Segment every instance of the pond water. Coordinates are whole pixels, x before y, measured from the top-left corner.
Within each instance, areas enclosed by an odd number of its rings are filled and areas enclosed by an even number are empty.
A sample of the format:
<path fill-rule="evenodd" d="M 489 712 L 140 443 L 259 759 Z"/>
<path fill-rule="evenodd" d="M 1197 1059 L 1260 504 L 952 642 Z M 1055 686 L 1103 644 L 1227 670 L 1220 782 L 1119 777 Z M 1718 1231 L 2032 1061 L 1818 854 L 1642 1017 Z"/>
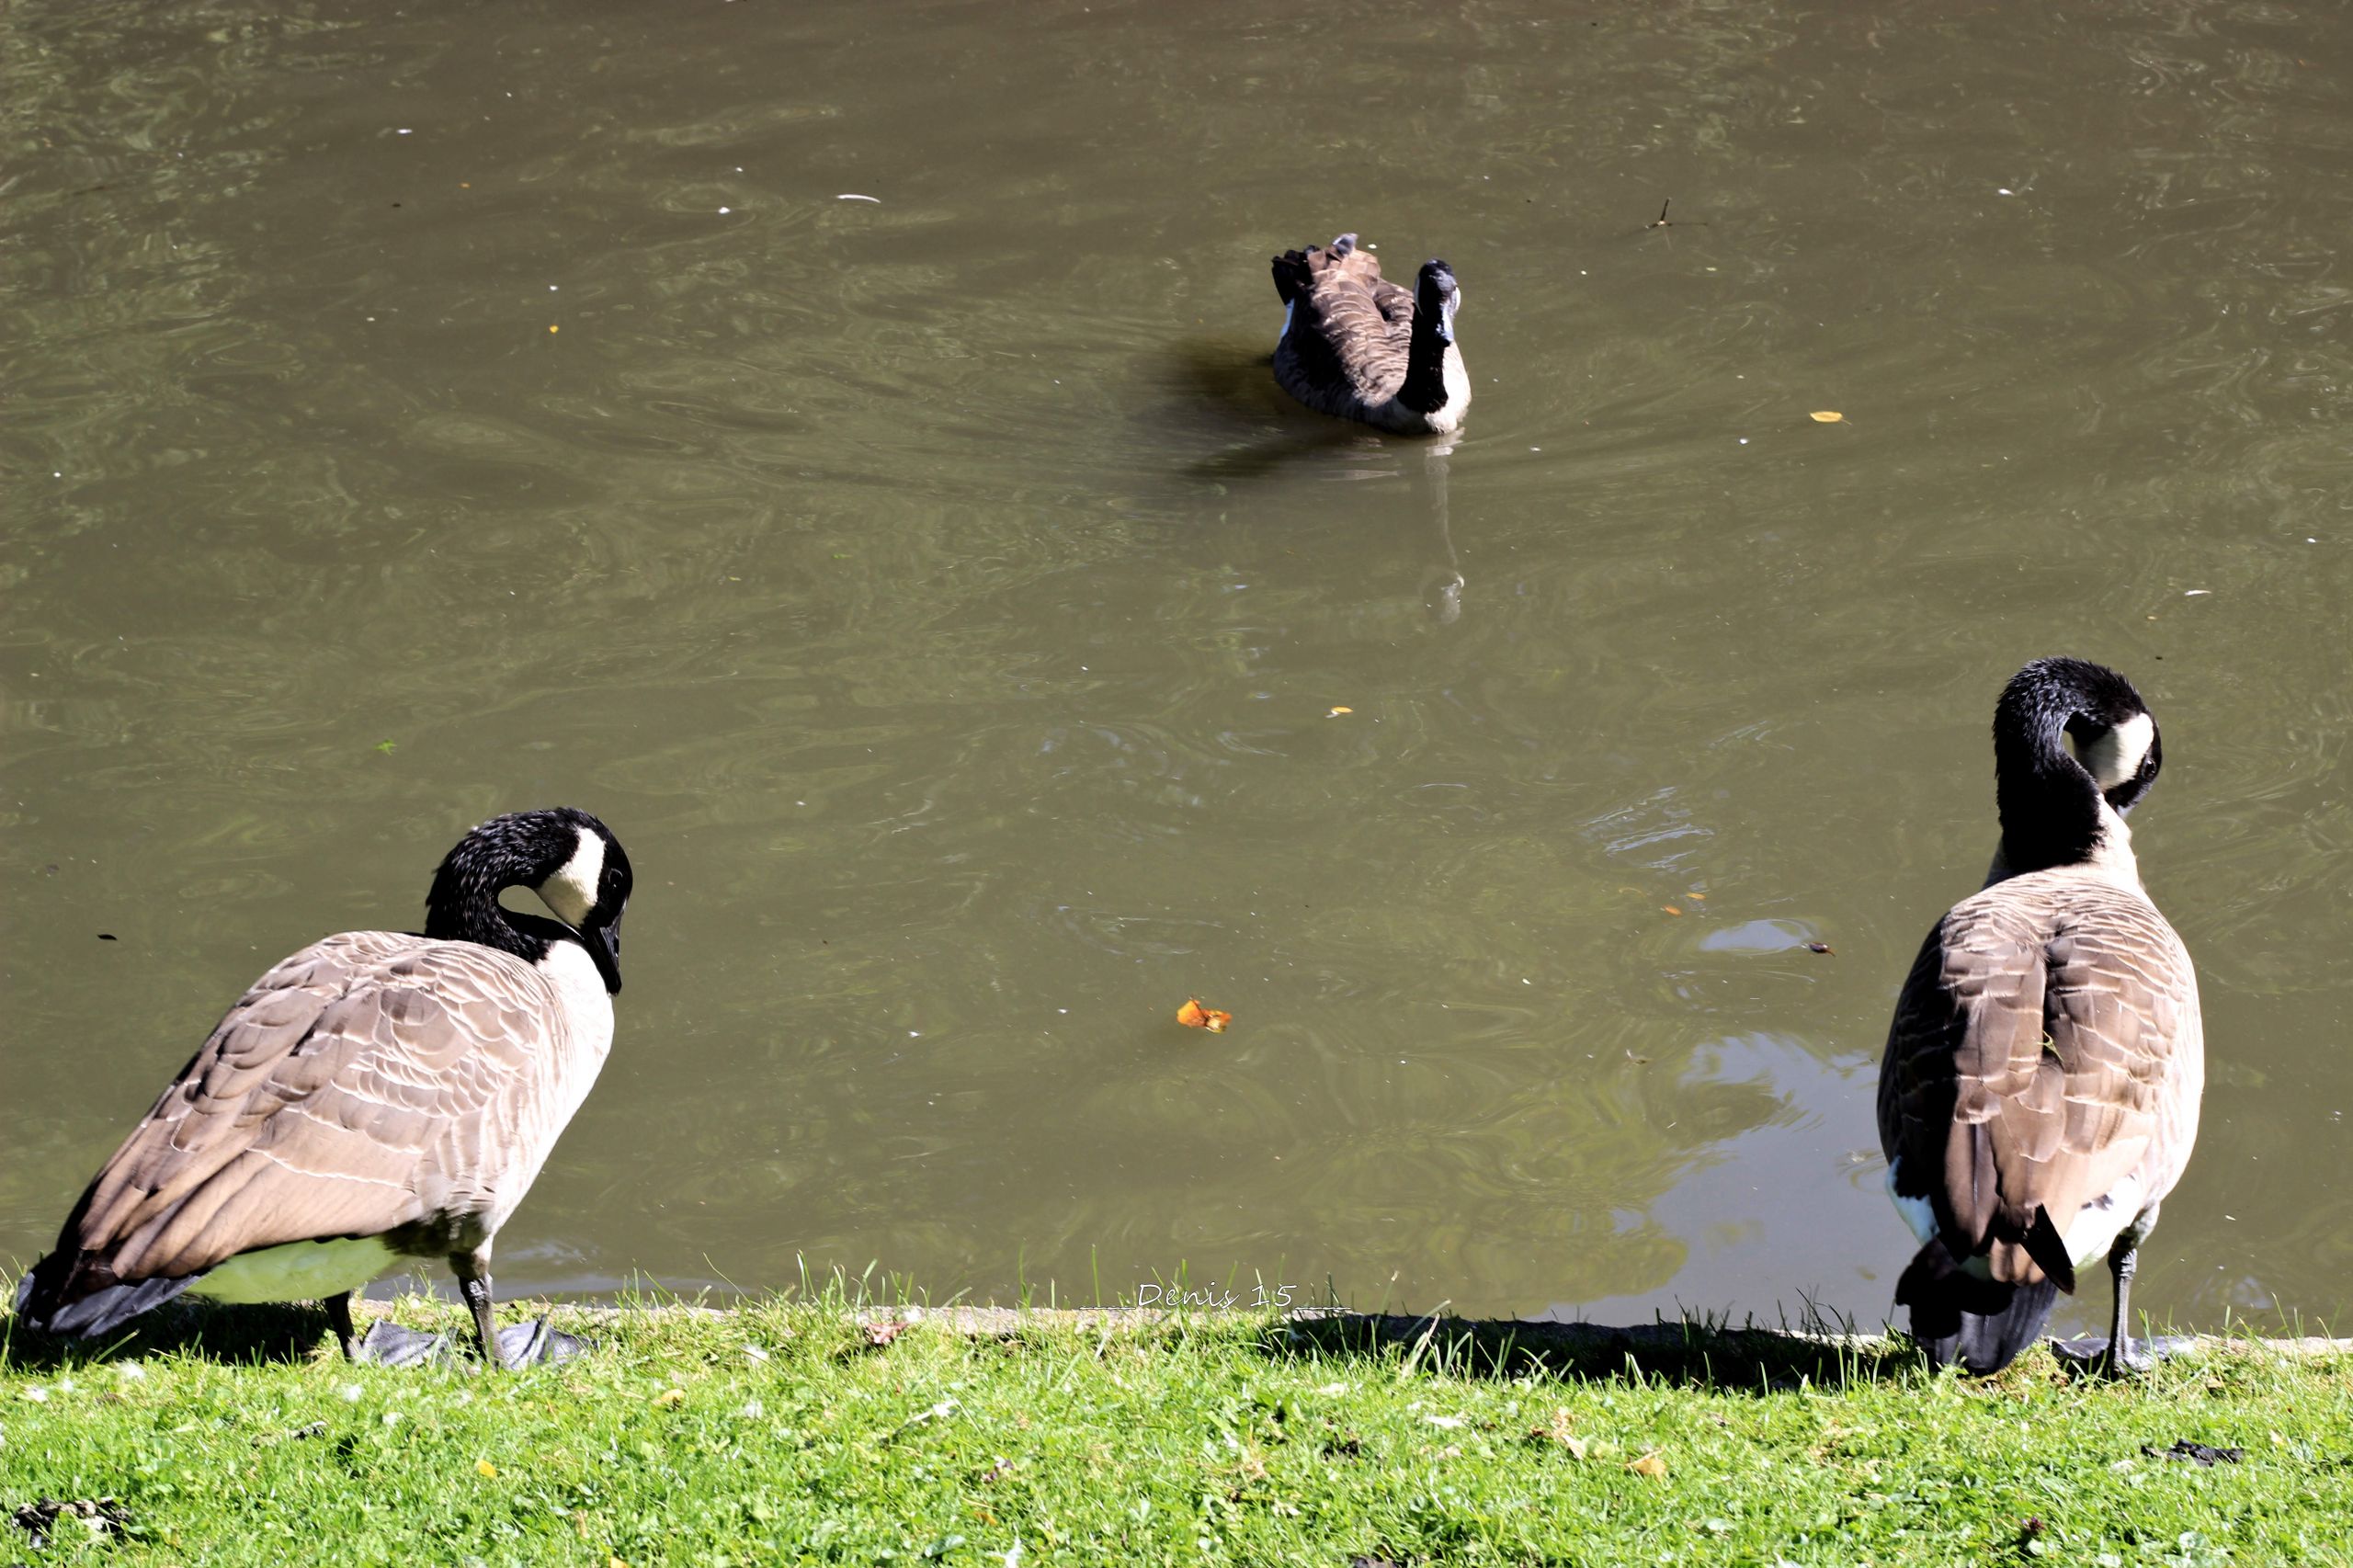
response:
<path fill-rule="evenodd" d="M 1870 1101 L 1890 1004 L 1924 930 L 1979 881 L 1993 843 L 1991 701 L 2027 657 L 2067 651 L 2132 675 L 2165 726 L 2166 777 L 2134 821 L 2143 874 L 2200 963 L 2212 1066 L 2201 1148 L 2145 1252 L 2135 1304 L 2188 1324 L 2325 1319 L 2353 1301 L 2349 1012 L 2347 591 L 2353 583 L 2353 13 L 2311 4 L 1563 6 L 1483 0 L 1440 13 L 1324 4 L 313 5 L 30 0 L 0 56 L 0 1259 L 32 1260 L 86 1178 L 252 976 L 325 931 L 416 924 L 432 866 L 467 825 L 503 809 L 568 801 L 610 822 L 638 867 L 614 1056 L 500 1250 L 501 1292 L 776 1289 L 842 1267 L 943 1298 L 1111 1301 L 1176 1278 L 1469 1313 L 1838 1312 L 1878 1324 L 1911 1243 L 1883 1199 Z M 1450 448 L 1381 437 L 1288 406 L 1265 365 L 1280 320 L 1267 258 L 1355 229 L 1404 277 L 1427 255 L 1453 264 L 1476 403 Z M 1173 1023 L 1190 996 L 1235 1015 L 1218 1036 Z M 2101 1319 L 2103 1279 L 2061 1322 Z"/>

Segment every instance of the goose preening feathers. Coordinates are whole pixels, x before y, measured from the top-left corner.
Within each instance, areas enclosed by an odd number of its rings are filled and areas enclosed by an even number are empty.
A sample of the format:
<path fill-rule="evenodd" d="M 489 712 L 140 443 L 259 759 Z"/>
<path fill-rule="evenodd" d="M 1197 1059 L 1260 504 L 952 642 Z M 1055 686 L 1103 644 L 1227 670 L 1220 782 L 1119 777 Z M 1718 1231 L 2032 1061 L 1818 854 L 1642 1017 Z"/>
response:
<path fill-rule="evenodd" d="M 1453 331 L 1460 295 L 1453 272 L 1442 259 L 1427 261 L 1411 290 L 1382 279 L 1377 258 L 1358 246 L 1356 233 L 1343 233 L 1327 245 L 1287 252 L 1272 260 L 1273 279 L 1286 309 L 1285 325 L 1272 361 L 1277 381 L 1288 393 L 1311 409 L 1404 434 L 1446 434 L 1459 429 L 1472 392 Z"/>
<path fill-rule="evenodd" d="M 628 858 L 605 824 L 585 812 L 560 807 L 498 816 L 470 832 L 444 858 L 430 887 L 424 935 L 360 930 L 327 937 L 278 963 L 245 993 L 81 1196 L 51 1252 L 19 1282 L 17 1315 L 41 1331 L 92 1338 L 183 1292 L 231 1302 L 324 1300 L 347 1357 L 399 1362 L 436 1351 L 441 1339 L 379 1322 L 362 1345 L 353 1335 L 349 1294 L 407 1258 L 447 1258 L 460 1284 L 485 1361 L 548 1358 L 578 1347 L 540 1323 L 493 1333 L 491 1248 L 592 1085 L 611 1044 L 621 915 L 633 885 Z M 504 909 L 498 895 L 515 885 L 534 889 L 556 920 Z"/>
<path fill-rule="evenodd" d="M 1952 908 L 1931 930 L 1900 994 L 1890 1030 L 1877 1100 L 1890 1194 L 1921 1244 L 1895 1290 L 1915 1339 L 1938 1366 L 1957 1359 L 1976 1374 L 1999 1370 L 2038 1335 L 2060 1290 L 2074 1291 L 2078 1269 L 2106 1256 L 2115 1282 L 2107 1367 L 2134 1366 L 2127 1306 L 2138 1246 L 2187 1165 L 2196 1133 L 2204 1069 L 2196 976 L 2182 943 L 2142 888 L 2124 815 L 2154 784 L 2161 761 L 2157 726 L 2132 685 L 2117 672 L 2086 661 L 2051 657 L 2026 665 L 2000 695 L 1994 727 L 2001 839 L 1985 887 Z"/>

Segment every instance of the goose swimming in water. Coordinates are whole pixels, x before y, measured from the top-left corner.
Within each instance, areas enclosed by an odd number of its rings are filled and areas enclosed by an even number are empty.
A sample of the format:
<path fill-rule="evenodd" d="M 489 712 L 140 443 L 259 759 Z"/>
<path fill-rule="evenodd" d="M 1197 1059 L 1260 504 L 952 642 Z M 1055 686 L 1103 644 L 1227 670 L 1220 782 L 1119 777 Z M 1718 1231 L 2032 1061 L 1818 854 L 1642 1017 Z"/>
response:
<path fill-rule="evenodd" d="M 1891 1026 L 1877 1097 L 1889 1193 L 1920 1244 L 1895 1293 L 1930 1361 L 1989 1374 L 2006 1365 L 2040 1333 L 2060 1290 L 2074 1291 L 2078 1269 L 2105 1256 L 2115 1282 L 2107 1369 L 2145 1365 L 2131 1346 L 2128 1300 L 2139 1247 L 2188 1163 L 2197 1130 L 2203 1077 L 2202 1029 L 2194 970 L 2181 941 L 2143 890 L 2124 816 L 2151 789 L 2162 761 L 2156 723 L 2130 681 L 2112 670 L 2082 660 L 2049 657 L 2026 665 L 2001 693 L 1994 725 L 2000 840 L 1984 889 L 1957 904 L 1932 928 L 1903 988 Z"/>
<path fill-rule="evenodd" d="M 1286 392 L 1311 409 L 1403 434 L 1446 434 L 1460 429 L 1472 389 L 1455 339 L 1454 324 L 1461 295 L 1451 268 L 1442 259 L 1425 262 L 1412 291 L 1382 279 L 1377 258 L 1358 247 L 1357 234 L 1345 233 L 1324 246 L 1287 252 L 1272 259 L 1273 278 L 1287 317 L 1272 362 L 1276 379 Z"/>
<path fill-rule="evenodd" d="M 608 829 L 588 812 L 562 807 L 498 816 L 472 830 L 449 853 L 433 879 L 424 935 L 360 930 L 328 937 L 290 956 L 254 983 L 88 1187 L 63 1227 L 56 1248 L 21 1279 L 16 1314 L 37 1331 L 97 1337 L 182 1292 L 228 1302 L 323 1300 L 347 1358 L 399 1363 L 424 1359 L 443 1339 L 380 1321 L 360 1342 L 350 1318 L 350 1293 L 409 1258 L 446 1258 L 458 1278 L 485 1362 L 561 1358 L 580 1346 L 540 1322 L 494 1333 L 490 1270 L 493 1239 L 520 1202 L 597 1075 L 612 1039 L 620 920 L 633 883 L 629 859 Z M 502 890 L 532 888 L 557 919 L 504 909 Z"/>

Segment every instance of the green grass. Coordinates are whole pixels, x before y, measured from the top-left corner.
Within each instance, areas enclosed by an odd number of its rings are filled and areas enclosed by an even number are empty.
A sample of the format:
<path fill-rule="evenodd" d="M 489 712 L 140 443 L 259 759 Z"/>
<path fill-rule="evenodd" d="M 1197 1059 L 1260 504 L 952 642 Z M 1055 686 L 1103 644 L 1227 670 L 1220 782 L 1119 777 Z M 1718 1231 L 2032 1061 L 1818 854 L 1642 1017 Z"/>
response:
<path fill-rule="evenodd" d="M 1928 1375 L 1898 1348 L 1824 1346 L 1698 1330 L 1562 1356 L 1435 1324 L 1385 1341 L 1358 1321 L 1295 1327 L 1267 1316 L 1184 1316 L 1145 1324 L 1040 1313 L 1006 1336 L 959 1333 L 936 1313 L 879 1347 L 838 1298 L 731 1313 L 626 1312 L 590 1323 L 600 1346 L 582 1361 L 511 1375 L 348 1368 L 332 1355 L 320 1316 L 300 1311 L 220 1312 L 94 1357 L 17 1334 L 0 1355 L 0 1516 L 37 1498 L 115 1498 L 128 1532 L 106 1540 L 68 1518 L 44 1552 L 0 1518 L 0 1562 L 531 1563 L 986 1562 L 1480 1563 L 2346 1563 L 2353 1517 L 2353 1358 L 2287 1358 L 2247 1345 L 2211 1348 L 2122 1388 L 2073 1381 L 2040 1351 L 1990 1382 Z M 2143 1457 L 2179 1439 L 2245 1449 L 2244 1462 L 2210 1467 Z M 403 1320 L 458 1325 L 453 1308 L 407 1301 Z"/>

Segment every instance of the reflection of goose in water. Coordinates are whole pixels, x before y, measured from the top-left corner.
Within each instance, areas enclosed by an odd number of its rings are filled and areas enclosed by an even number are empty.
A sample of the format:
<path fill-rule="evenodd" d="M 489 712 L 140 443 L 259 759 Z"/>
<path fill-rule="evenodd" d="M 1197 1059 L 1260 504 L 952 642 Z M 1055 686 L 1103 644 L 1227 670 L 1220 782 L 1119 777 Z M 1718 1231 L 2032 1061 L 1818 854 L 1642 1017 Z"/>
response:
<path fill-rule="evenodd" d="M 2123 816 L 2154 783 L 2161 757 L 2157 727 L 2131 684 L 2116 672 L 2084 661 L 2052 657 L 2026 665 L 2001 694 L 1994 724 L 2001 837 L 1986 887 L 1946 914 L 1928 936 L 1896 1005 L 1881 1073 L 1877 1109 L 1890 1194 L 1921 1244 L 1895 1290 L 1929 1359 L 1990 1374 L 2009 1363 L 2040 1331 L 2061 1289 L 2073 1292 L 2078 1267 L 2105 1256 L 2114 1281 L 2109 1368 L 2133 1365 L 2127 1305 L 2138 1247 L 2188 1160 L 2197 1128 L 2204 1064 L 2195 972 L 2181 942 L 2143 890 Z"/>
<path fill-rule="evenodd" d="M 1334 426 L 1318 425 L 1312 439 L 1294 430 L 1252 445 L 1229 449 L 1184 465 L 1181 472 L 1221 491 L 1252 486 L 1313 461 L 1322 476 L 1336 483 L 1388 483 L 1403 478 L 1420 491 L 1443 561 L 1430 560 L 1419 574 L 1418 593 L 1438 624 L 1450 624 L 1461 616 L 1465 580 L 1451 537 L 1449 492 L 1449 460 L 1461 437 L 1454 433 L 1412 449 Z"/>
<path fill-rule="evenodd" d="M 1411 291 L 1382 279 L 1377 259 L 1358 246 L 1355 233 L 1344 233 L 1325 246 L 1287 252 L 1272 260 L 1273 279 L 1286 309 L 1285 324 L 1273 358 L 1274 377 L 1286 392 L 1311 409 L 1403 434 L 1445 434 L 1460 428 L 1472 393 L 1453 331 L 1461 296 L 1453 273 L 1443 260 L 1425 262 Z"/>
<path fill-rule="evenodd" d="M 1461 594 L 1467 585 L 1450 536 L 1448 482 L 1448 460 L 1460 437 L 1449 434 L 1427 449 L 1422 468 L 1429 487 L 1430 514 L 1447 559 L 1444 569 L 1432 565 L 1425 569 L 1422 580 L 1425 601 L 1439 624 L 1452 624 L 1461 613 Z"/>
<path fill-rule="evenodd" d="M 441 1339 L 380 1322 L 358 1342 L 348 1309 L 351 1293 L 409 1257 L 446 1257 L 459 1278 L 485 1360 L 555 1359 L 578 1346 L 540 1322 L 494 1333 L 491 1311 L 490 1249 L 598 1074 L 612 1037 L 620 918 L 633 884 L 629 860 L 608 830 L 589 813 L 563 807 L 497 817 L 472 830 L 445 858 L 429 891 L 425 935 L 361 930 L 327 937 L 279 962 L 247 991 L 82 1195 L 51 1253 L 22 1278 L 16 1314 L 39 1331 L 93 1338 L 184 1292 L 236 1303 L 323 1299 L 347 1358 L 396 1363 L 422 1359 Z M 505 910 L 502 890 L 531 887 L 559 919 Z"/>

